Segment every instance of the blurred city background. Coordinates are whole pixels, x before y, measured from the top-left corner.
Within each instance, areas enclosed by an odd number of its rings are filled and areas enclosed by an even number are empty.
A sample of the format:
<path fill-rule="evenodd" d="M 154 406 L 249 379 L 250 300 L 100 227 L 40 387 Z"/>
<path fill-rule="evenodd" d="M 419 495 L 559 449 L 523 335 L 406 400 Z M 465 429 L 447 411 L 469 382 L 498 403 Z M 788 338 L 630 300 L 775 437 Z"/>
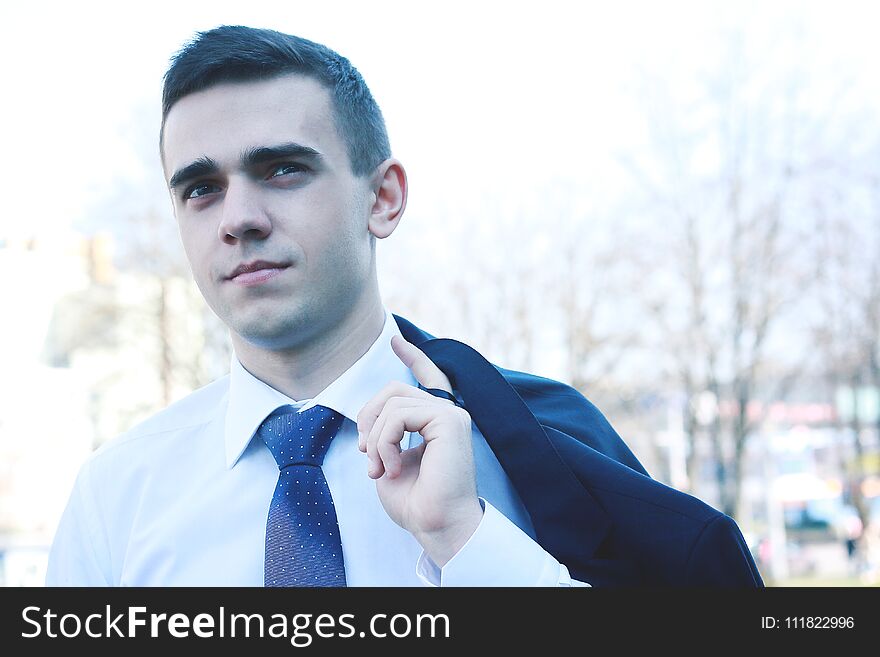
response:
<path fill-rule="evenodd" d="M 2 143 L 3 214 L 0 223 L 0 363 L 0 585 L 41 585 L 47 551 L 79 466 L 92 450 L 154 412 L 229 370 L 230 346 L 224 329 L 204 304 L 189 275 L 161 174 L 157 145 L 161 78 L 169 57 L 196 31 L 231 22 L 280 29 L 324 43 L 348 57 L 363 73 L 385 115 L 394 152 L 406 165 L 412 190 L 400 230 L 378 246 L 380 284 L 386 306 L 432 333 L 467 341 L 498 365 L 556 378 L 575 386 L 601 409 L 655 478 L 701 498 L 737 519 L 768 585 L 876 585 L 880 583 L 880 103 L 878 12 L 872 3 L 723 3 L 719 2 L 523 3 L 510 2 L 384 3 L 381 12 L 364 2 L 276 3 L 245 9 L 238 3 L 155 3 L 134 9 L 109 3 L 4 4 Z"/>

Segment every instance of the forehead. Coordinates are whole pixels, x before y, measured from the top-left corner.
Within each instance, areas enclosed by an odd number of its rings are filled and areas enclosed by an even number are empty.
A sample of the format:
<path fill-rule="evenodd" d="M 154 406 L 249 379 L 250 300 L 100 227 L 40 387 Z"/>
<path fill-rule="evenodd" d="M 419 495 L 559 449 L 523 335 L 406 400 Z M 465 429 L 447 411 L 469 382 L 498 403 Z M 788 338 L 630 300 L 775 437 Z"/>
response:
<path fill-rule="evenodd" d="M 346 156 L 345 147 L 336 130 L 330 92 L 313 78 L 292 74 L 265 80 L 221 83 L 183 97 L 171 109 L 166 118 L 163 135 L 163 160 L 166 174 L 199 158 L 209 157 L 222 164 L 234 161 L 247 149 L 289 142 L 294 142 L 314 148 L 330 159 Z"/>

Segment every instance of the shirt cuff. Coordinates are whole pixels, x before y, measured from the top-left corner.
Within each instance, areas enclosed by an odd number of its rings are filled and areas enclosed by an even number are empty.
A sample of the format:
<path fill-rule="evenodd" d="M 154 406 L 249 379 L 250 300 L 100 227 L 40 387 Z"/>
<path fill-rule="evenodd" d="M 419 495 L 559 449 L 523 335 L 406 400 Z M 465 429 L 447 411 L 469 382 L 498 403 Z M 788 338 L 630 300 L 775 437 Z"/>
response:
<path fill-rule="evenodd" d="M 585 583 L 572 580 L 567 568 L 561 564 L 530 537 L 487 501 L 480 497 L 484 513 L 479 525 L 464 546 L 440 569 L 423 550 L 416 564 L 416 574 L 425 585 L 447 587 L 479 586 L 494 587 L 526 587 L 591 586 Z"/>

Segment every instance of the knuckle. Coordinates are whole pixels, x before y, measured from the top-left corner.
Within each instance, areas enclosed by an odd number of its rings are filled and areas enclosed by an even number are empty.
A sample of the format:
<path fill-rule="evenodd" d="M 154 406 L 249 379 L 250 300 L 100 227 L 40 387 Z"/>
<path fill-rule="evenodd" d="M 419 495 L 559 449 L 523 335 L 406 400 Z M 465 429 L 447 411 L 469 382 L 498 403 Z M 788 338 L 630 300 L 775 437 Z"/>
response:
<path fill-rule="evenodd" d="M 389 410 L 398 410 L 403 407 L 412 403 L 412 397 L 408 395 L 404 394 L 400 394 L 393 397 L 389 401 L 393 402 Z"/>
<path fill-rule="evenodd" d="M 460 421 L 467 426 L 470 427 L 472 420 L 471 416 L 467 410 L 458 406 L 454 406 L 454 411 L 459 418 Z"/>

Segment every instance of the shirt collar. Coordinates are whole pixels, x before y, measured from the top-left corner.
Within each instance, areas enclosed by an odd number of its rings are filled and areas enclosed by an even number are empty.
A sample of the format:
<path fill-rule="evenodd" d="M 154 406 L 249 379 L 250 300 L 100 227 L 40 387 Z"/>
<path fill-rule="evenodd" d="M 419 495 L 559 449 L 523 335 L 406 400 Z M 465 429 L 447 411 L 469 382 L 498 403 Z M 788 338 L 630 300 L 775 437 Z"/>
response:
<path fill-rule="evenodd" d="M 229 396 L 225 425 L 225 447 L 227 468 L 234 467 L 264 419 L 277 408 L 288 404 L 303 410 L 315 405 L 321 405 L 333 409 L 355 423 L 360 409 L 390 381 L 394 380 L 415 386 L 417 382 L 412 373 L 393 351 L 390 342 L 393 335 L 402 335 L 389 309 L 385 309 L 385 321 L 381 333 L 363 356 L 313 398 L 298 401 L 294 400 L 255 377 L 243 367 L 234 352 L 231 358 Z"/>

